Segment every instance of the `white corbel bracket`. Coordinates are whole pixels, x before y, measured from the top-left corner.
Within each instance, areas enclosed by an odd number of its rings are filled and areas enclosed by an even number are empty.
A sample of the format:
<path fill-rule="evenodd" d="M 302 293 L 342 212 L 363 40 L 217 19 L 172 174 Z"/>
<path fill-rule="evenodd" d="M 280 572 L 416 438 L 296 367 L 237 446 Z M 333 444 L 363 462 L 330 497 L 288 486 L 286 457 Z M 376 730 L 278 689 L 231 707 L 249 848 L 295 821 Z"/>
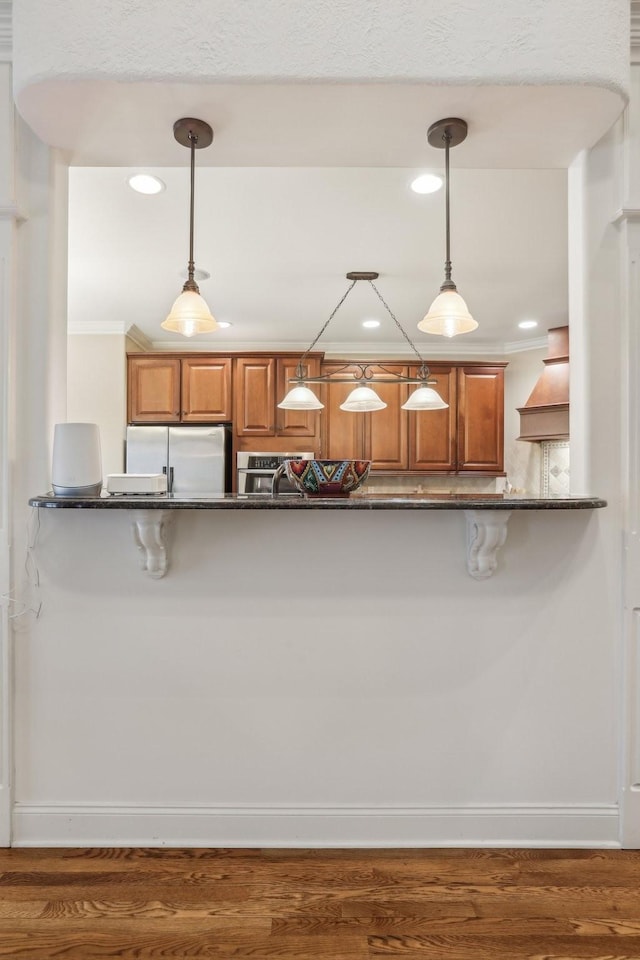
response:
<path fill-rule="evenodd" d="M 169 510 L 153 509 L 146 510 L 141 509 L 132 511 L 133 529 L 134 539 L 140 553 L 140 563 L 142 570 L 152 578 L 157 579 L 163 578 L 167 571 L 169 563 L 167 537 L 167 528 L 172 515 Z"/>
<path fill-rule="evenodd" d="M 466 510 L 465 514 L 467 525 L 467 568 L 469 573 L 474 579 L 483 580 L 490 578 L 495 572 L 497 565 L 497 553 L 506 541 L 508 521 L 511 515 L 511 511 L 498 510 Z"/>

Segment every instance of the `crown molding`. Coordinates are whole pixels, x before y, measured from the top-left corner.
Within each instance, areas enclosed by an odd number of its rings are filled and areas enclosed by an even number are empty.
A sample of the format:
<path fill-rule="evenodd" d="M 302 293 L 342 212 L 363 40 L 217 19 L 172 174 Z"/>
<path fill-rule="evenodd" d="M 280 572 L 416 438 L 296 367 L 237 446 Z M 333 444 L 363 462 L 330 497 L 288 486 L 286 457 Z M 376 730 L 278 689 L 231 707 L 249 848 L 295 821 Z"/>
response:
<path fill-rule="evenodd" d="M 415 355 L 404 343 L 392 342 L 382 342 L 375 344 L 357 342 L 325 342 L 318 344 L 317 349 L 328 357 L 342 357 L 346 355 L 355 355 L 363 359 L 387 358 L 394 357 L 406 360 L 415 359 Z M 189 352 L 240 352 L 244 350 L 274 352 L 282 351 L 304 353 L 309 346 L 308 342 L 290 341 L 227 341 L 200 341 L 196 343 L 188 342 Z M 448 339 L 446 342 L 430 344 L 416 343 L 417 350 L 426 357 L 461 355 L 468 357 L 477 356 L 498 355 L 502 353 L 502 344 L 452 344 Z M 180 352 L 187 348 L 186 340 L 174 341 L 152 341 L 153 351 Z"/>
<path fill-rule="evenodd" d="M 504 354 L 515 354 L 534 350 L 545 349 L 548 345 L 548 341 L 546 335 L 541 337 L 531 338 L 519 341 L 508 341 L 504 343 Z"/>
<path fill-rule="evenodd" d="M 115 320 L 102 322 L 84 321 L 68 322 L 68 333 L 72 335 L 123 335 L 132 340 L 141 352 L 194 353 L 240 353 L 244 351 L 285 352 L 305 353 L 309 343 L 296 341 L 242 341 L 221 339 L 196 341 L 186 338 L 179 340 L 152 340 L 134 324 L 127 326 L 125 322 Z M 453 340 L 442 338 L 437 342 L 416 344 L 417 349 L 426 360 L 442 357 L 454 359 L 470 359 L 476 357 L 500 358 L 506 355 L 541 349 L 547 347 L 547 340 L 545 336 L 517 341 L 499 341 L 492 343 L 469 343 L 463 339 Z M 374 345 L 355 340 L 354 342 L 328 342 L 320 344 L 318 348 L 328 359 L 355 356 L 363 360 L 398 358 L 405 361 L 416 360 L 415 356 L 405 343 L 383 342 Z"/>
<path fill-rule="evenodd" d="M 71 335 L 127 335 L 127 327 L 124 321 L 108 321 L 97 322 L 89 321 L 72 321 L 68 322 L 67 333 Z"/>
<path fill-rule="evenodd" d="M 141 351 L 146 352 L 151 351 L 153 347 L 152 341 L 133 323 L 126 331 L 126 337 L 132 341 Z"/>

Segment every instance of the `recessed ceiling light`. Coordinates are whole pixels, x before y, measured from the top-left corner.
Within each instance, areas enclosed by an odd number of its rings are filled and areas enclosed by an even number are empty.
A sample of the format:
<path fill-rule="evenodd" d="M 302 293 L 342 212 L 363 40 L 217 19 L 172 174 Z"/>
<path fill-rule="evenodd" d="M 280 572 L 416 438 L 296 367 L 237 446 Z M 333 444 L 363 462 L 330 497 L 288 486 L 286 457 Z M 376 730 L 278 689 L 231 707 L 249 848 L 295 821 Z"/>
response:
<path fill-rule="evenodd" d="M 127 182 L 132 189 L 137 192 L 142 194 L 149 195 L 157 194 L 165 189 L 165 183 L 157 177 L 147 174 L 137 174 L 129 177 Z"/>
<path fill-rule="evenodd" d="M 518 327 L 521 329 L 532 329 L 538 326 L 538 322 L 534 320 L 524 320 L 518 323 Z"/>
<path fill-rule="evenodd" d="M 366 328 L 372 328 L 370 329 L 376 328 L 380 326 L 380 321 L 376 319 L 369 319 L 362 321 L 362 326 Z"/>
<path fill-rule="evenodd" d="M 418 194 L 429 194 L 437 191 L 443 186 L 443 181 L 441 177 L 431 174 L 423 174 L 414 179 L 411 184 L 411 189 Z"/>
<path fill-rule="evenodd" d="M 232 323 L 229 321 L 216 320 L 218 327 L 222 329 L 226 329 L 232 326 Z"/>

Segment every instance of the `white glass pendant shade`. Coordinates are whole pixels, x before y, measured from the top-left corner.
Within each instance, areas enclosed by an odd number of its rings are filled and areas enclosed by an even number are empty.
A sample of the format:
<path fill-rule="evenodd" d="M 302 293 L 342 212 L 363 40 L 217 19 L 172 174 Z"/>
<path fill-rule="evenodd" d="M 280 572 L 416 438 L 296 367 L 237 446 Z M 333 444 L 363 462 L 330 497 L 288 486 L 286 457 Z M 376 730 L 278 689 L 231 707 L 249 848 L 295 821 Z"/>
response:
<path fill-rule="evenodd" d="M 311 389 L 304 385 L 300 385 L 292 388 L 278 405 L 280 409 L 303 410 L 316 410 L 324 408 L 324 405 L 313 392 Z"/>
<path fill-rule="evenodd" d="M 446 290 L 440 292 L 433 302 L 427 314 L 417 325 L 420 330 L 424 332 L 450 337 L 473 331 L 478 327 L 478 323 L 472 317 L 463 298 L 454 290 Z"/>
<path fill-rule="evenodd" d="M 218 329 L 218 325 L 210 312 L 206 302 L 198 292 L 190 290 L 184 290 L 175 301 L 167 318 L 161 325 L 163 329 L 190 337 L 198 334 L 212 332 Z"/>
<path fill-rule="evenodd" d="M 381 400 L 372 388 L 365 386 L 361 386 L 354 389 L 340 406 L 340 409 L 350 412 L 364 412 L 380 410 L 386 408 L 387 404 Z"/>
<path fill-rule="evenodd" d="M 432 410 L 445 409 L 449 406 L 432 387 L 422 386 L 413 391 L 406 402 L 402 405 L 402 409 L 411 410 Z"/>

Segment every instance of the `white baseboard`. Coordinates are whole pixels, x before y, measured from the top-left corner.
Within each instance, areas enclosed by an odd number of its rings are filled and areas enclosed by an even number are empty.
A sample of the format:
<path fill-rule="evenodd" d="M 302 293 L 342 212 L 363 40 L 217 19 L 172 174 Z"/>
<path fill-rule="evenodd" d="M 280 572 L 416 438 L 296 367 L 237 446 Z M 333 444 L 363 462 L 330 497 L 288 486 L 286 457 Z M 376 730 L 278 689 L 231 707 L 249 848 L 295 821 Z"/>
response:
<path fill-rule="evenodd" d="M 22 846 L 277 847 L 508 847 L 619 847 L 619 811 L 617 805 L 547 805 L 384 807 L 330 806 L 167 806 L 50 803 L 44 804 L 19 804 L 14 805 L 12 845 Z"/>

